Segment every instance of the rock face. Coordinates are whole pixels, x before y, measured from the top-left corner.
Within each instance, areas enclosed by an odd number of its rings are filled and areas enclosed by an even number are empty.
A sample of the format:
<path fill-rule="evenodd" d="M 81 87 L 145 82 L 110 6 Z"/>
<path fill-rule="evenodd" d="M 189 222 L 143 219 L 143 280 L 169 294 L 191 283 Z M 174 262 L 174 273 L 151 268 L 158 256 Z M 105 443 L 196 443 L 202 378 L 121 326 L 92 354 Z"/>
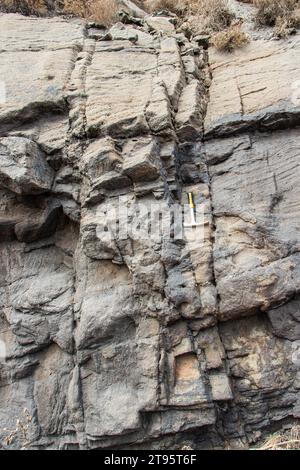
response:
<path fill-rule="evenodd" d="M 254 41 L 248 46 L 246 56 L 244 49 L 235 52 L 234 56 L 226 57 L 218 53 L 211 54 L 211 69 L 214 78 L 211 88 L 211 92 L 215 99 L 210 102 L 206 118 L 206 130 L 207 136 L 225 136 L 230 133 L 246 131 L 250 129 L 267 130 L 296 125 L 299 121 L 300 110 L 299 91 L 296 81 L 300 71 L 300 60 L 298 52 L 300 45 L 299 36 L 285 43 L 270 41 Z M 226 89 L 226 97 L 222 96 Z"/>
<path fill-rule="evenodd" d="M 172 17 L 140 18 L 136 25 L 118 23 L 108 31 L 73 20 L 25 18 L 17 15 L 0 15 L 2 96 L 0 108 L 0 436 L 3 447 L 10 431 L 29 414 L 27 437 L 17 435 L 10 446 L 53 449 L 134 448 L 181 448 L 185 443 L 197 448 L 247 447 L 257 442 L 268 430 L 287 425 L 300 418 L 300 316 L 299 161 L 300 157 L 299 100 L 294 84 L 300 64 L 300 44 L 298 35 L 288 42 L 258 41 L 232 56 L 208 51 L 176 31 Z M 186 215 L 182 224 L 182 208 L 190 191 L 194 193 L 198 225 L 192 229 Z"/>
<path fill-rule="evenodd" d="M 24 195 L 37 194 L 50 191 L 54 175 L 52 170 L 36 143 L 27 139 L 19 137 L 9 137 L 7 138 L 1 138 L 0 143 L 0 185 L 17 194 Z"/>

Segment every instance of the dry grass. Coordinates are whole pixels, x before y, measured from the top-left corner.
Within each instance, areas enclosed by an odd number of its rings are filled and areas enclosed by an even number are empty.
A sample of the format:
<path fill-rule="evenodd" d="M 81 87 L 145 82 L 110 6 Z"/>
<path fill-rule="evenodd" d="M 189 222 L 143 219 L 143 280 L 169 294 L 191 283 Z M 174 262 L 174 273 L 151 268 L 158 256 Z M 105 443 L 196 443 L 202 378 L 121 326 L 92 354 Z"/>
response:
<path fill-rule="evenodd" d="M 147 10 L 151 12 L 166 10 L 176 14 L 182 17 L 189 18 L 193 25 L 193 30 L 197 24 L 203 31 L 210 32 L 221 31 L 221 30 L 230 26 L 233 16 L 229 9 L 227 0 L 145 0 L 144 5 Z"/>
<path fill-rule="evenodd" d="M 15 442 L 21 450 L 29 449 L 31 443 L 30 438 L 31 431 L 33 418 L 27 409 L 25 408 L 21 416 L 16 419 L 16 424 L 15 429 L 9 431 L 6 429 L 0 430 L 6 433 L 8 432 L 3 442 L 0 442 L 0 449 L 4 449 L 9 450 Z"/>
<path fill-rule="evenodd" d="M 296 8 L 299 4 L 298 0 L 253 0 L 253 4 L 257 7 L 257 12 L 256 17 L 258 24 L 265 25 L 274 26 L 278 18 L 286 17 L 293 13 Z"/>
<path fill-rule="evenodd" d="M 214 34 L 211 41 L 216 48 L 221 51 L 232 52 L 234 49 L 242 47 L 249 43 L 250 39 L 246 33 L 241 30 L 241 25 L 235 25 L 230 27 L 223 31 Z"/>
<path fill-rule="evenodd" d="M 65 0 L 64 3 L 64 12 L 75 16 L 83 17 L 87 17 L 88 13 L 88 3 L 90 2 L 84 2 L 81 0 Z"/>
<path fill-rule="evenodd" d="M 137 2 L 149 11 L 154 12 L 161 10 L 167 10 L 177 14 L 184 21 L 189 20 L 194 31 L 210 33 L 220 31 L 230 26 L 233 18 L 232 14 L 229 10 L 227 0 L 145 0 L 143 3 Z M 52 2 L 56 11 L 97 21 L 107 25 L 111 24 L 117 17 L 118 10 L 116 0 L 57 0 Z M 27 15 L 33 14 L 41 16 L 47 14 L 49 9 L 47 0 L 0 0 L 1 8 L 6 11 L 17 12 Z"/>
<path fill-rule="evenodd" d="M 108 26 L 114 22 L 117 18 L 118 9 L 117 4 L 115 0 L 89 0 L 85 1 L 81 0 L 65 0 L 64 5 L 64 9 L 65 13 L 66 13 L 96 21 L 103 24 Z"/>
<path fill-rule="evenodd" d="M 279 432 L 269 437 L 265 442 L 258 450 L 300 450 L 300 425 L 295 425 L 288 431 Z"/>
<path fill-rule="evenodd" d="M 253 0 L 252 3 L 257 7 L 256 20 L 259 25 L 266 26 L 274 26 L 277 36 L 281 37 L 285 37 L 294 32 L 300 25 L 300 0 Z"/>
<path fill-rule="evenodd" d="M 144 5 L 145 9 L 150 12 L 156 12 L 165 10 L 177 14 L 185 24 L 186 28 L 191 30 L 194 33 L 211 33 L 221 31 L 230 26 L 234 17 L 233 13 L 230 11 L 227 0 L 145 0 Z"/>
<path fill-rule="evenodd" d="M 117 20 L 118 8 L 117 3 L 113 0 L 96 0 L 98 1 L 93 0 L 90 4 L 89 9 L 90 17 L 95 20 L 100 22 L 105 25 L 110 25 Z"/>
<path fill-rule="evenodd" d="M 217 49 L 229 52 L 236 48 L 241 47 L 249 42 L 249 38 L 242 30 L 240 25 L 234 25 L 232 21 L 236 18 L 230 10 L 229 5 L 227 0 L 145 0 L 145 6 L 151 11 L 168 10 L 182 17 L 182 29 L 187 33 L 191 33 L 195 34 L 202 33 L 207 34 L 211 36 L 211 42 Z"/>
<path fill-rule="evenodd" d="M 105 25 L 111 24 L 117 17 L 118 8 L 115 0 L 57 0 L 54 4 L 55 12 L 63 13 L 85 18 L 99 22 Z M 0 0 L 0 5 L 2 10 L 8 12 L 18 12 L 25 15 L 35 15 L 42 16 L 46 15 L 49 11 L 48 3 L 44 0 Z"/>
<path fill-rule="evenodd" d="M 44 0 L 0 0 L 0 6 L 2 11 L 15 13 L 17 12 L 26 15 L 32 15 L 30 14 L 39 15 L 43 15 L 47 13 L 47 8 L 45 4 Z"/>
<path fill-rule="evenodd" d="M 229 10 L 228 0 L 189 0 L 191 14 L 197 15 L 203 24 L 204 29 L 208 32 L 214 32 L 221 31 L 226 28 L 230 26 L 234 18 L 233 13 Z"/>
<path fill-rule="evenodd" d="M 143 4 L 144 7 L 148 12 L 169 11 L 176 14 L 180 15 L 184 15 L 187 9 L 189 1 L 187 0 L 145 0 Z"/>

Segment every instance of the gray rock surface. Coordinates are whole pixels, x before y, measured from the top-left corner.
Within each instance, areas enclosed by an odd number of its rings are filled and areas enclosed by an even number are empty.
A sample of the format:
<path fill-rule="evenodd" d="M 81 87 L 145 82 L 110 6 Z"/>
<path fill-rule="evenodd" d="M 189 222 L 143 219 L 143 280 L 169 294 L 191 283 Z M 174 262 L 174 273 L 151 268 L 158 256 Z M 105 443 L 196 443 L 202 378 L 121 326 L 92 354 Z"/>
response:
<path fill-rule="evenodd" d="M 0 139 L 0 180 L 1 186 L 21 195 L 32 195 L 42 193 L 50 190 L 53 181 L 54 173 L 48 164 L 45 157 L 35 142 L 29 140 L 21 137 L 9 137 Z"/>
<path fill-rule="evenodd" d="M 297 52 L 299 48 L 299 38 L 297 34 L 293 39 L 277 41 L 257 40 L 250 43 L 247 47 L 237 51 L 232 55 L 227 56 L 218 52 L 213 52 L 210 57 L 211 70 L 213 78 L 210 90 L 211 97 L 205 122 L 206 136 L 225 136 L 229 134 L 255 128 L 261 130 L 293 126 L 299 123 L 300 103 L 298 98 L 299 92 L 299 86 L 297 82 L 300 66 L 300 58 Z"/>
<path fill-rule="evenodd" d="M 299 168 L 300 148 L 297 99 L 289 92 L 299 66 L 299 35 L 285 43 L 259 40 L 234 56 L 207 51 L 193 41 L 174 33 L 174 24 L 164 17 L 138 18 L 142 25 L 117 23 L 107 33 L 74 20 L 29 18 L 0 14 L 0 70 L 7 96 L 0 104 L 0 438 L 3 447 L 42 449 L 155 448 L 181 449 L 186 444 L 194 448 L 247 448 L 260 441 L 269 430 L 293 424 L 300 416 L 300 345 Z M 197 228 L 183 227 L 175 211 L 186 203 L 188 191 L 195 194 Z M 150 223 L 171 227 L 171 233 L 158 231 L 152 237 L 142 226 L 152 210 L 156 216 Z M 6 439 L 19 420 L 28 427 L 26 436 L 18 432 L 9 444 Z M 130 221 L 128 230 L 123 229 L 125 218 Z"/>

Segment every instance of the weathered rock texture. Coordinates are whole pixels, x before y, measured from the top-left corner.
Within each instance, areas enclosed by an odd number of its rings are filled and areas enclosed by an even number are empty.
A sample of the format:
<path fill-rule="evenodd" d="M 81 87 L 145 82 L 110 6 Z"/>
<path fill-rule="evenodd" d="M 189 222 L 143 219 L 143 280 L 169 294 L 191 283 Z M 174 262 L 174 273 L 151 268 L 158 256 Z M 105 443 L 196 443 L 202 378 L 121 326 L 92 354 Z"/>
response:
<path fill-rule="evenodd" d="M 25 18 L 17 15 L 0 15 L 0 63 L 2 86 L 6 94 L 0 105 L 0 339 L 6 346 L 6 358 L 0 360 L 0 434 L 2 441 L 26 408 L 32 417 L 27 440 L 32 448 L 73 448 L 180 447 L 187 442 L 194 448 L 246 447 L 258 441 L 265 432 L 300 419 L 300 376 L 297 349 L 300 339 L 300 266 L 299 211 L 300 107 L 292 85 L 300 70 L 300 45 L 298 36 L 286 42 L 257 41 L 232 56 L 211 53 L 176 32 L 172 18 L 146 18 L 143 26 L 117 24 L 108 31 L 73 20 Z M 185 202 L 187 191 L 194 191 L 197 207 L 204 209 L 205 225 L 196 229 L 194 238 L 186 227 L 183 239 L 122 237 L 110 228 L 110 218 L 120 195 L 134 213 L 136 200 L 149 207 L 156 200 L 168 205 Z M 19 435 L 12 445 L 25 445 Z"/>

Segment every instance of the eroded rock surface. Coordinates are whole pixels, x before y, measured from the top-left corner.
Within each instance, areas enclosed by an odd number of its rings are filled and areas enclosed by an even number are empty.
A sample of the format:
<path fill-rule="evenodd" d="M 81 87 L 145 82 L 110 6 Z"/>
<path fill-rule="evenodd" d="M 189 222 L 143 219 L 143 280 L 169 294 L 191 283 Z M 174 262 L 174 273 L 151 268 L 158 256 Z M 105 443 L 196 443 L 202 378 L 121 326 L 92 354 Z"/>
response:
<path fill-rule="evenodd" d="M 109 31 L 74 20 L 25 18 L 17 15 L 0 15 L 1 52 L 0 63 L 5 98 L 0 105 L 0 382 L 0 436 L 4 446 L 7 434 L 27 412 L 31 417 L 26 444 L 18 435 L 11 445 L 61 449 L 126 448 L 181 448 L 185 443 L 195 448 L 247 447 L 258 441 L 267 430 L 287 425 L 300 418 L 299 309 L 300 278 L 299 237 L 299 109 L 297 97 L 290 92 L 298 70 L 300 46 L 298 35 L 287 43 L 259 41 L 233 56 L 219 55 L 176 33 L 173 17 L 138 18 L 141 25 L 116 23 Z M 186 203 L 188 192 L 194 192 L 198 227 L 183 226 L 173 213 Z M 152 236 L 140 228 L 153 208 L 161 224 L 172 227 L 170 233 L 159 232 Z M 123 231 L 123 220 L 130 220 L 130 231 Z"/>
<path fill-rule="evenodd" d="M 280 41 L 265 41 L 261 40 L 253 41 L 244 49 L 238 50 L 231 57 L 218 53 L 212 53 L 210 57 L 211 70 L 213 75 L 213 79 L 211 87 L 211 95 L 215 98 L 210 101 L 206 118 L 206 136 L 220 136 L 255 128 L 261 130 L 293 126 L 299 123 L 300 108 L 298 87 L 296 82 L 299 75 L 300 65 L 299 50 L 300 44 L 298 35 L 286 42 Z"/>

